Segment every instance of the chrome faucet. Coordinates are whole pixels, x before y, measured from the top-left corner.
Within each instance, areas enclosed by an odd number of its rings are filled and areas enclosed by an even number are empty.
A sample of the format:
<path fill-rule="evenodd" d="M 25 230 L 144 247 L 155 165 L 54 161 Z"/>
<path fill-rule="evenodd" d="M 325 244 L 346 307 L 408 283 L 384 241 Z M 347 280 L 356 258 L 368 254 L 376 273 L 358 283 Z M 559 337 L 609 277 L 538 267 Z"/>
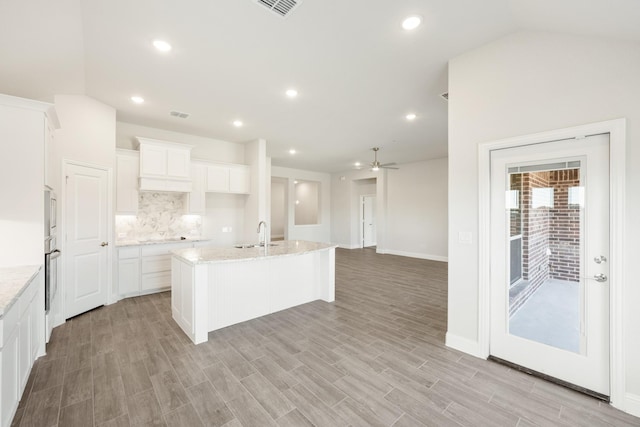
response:
<path fill-rule="evenodd" d="M 267 246 L 267 224 L 264 220 L 259 222 L 257 230 L 258 236 L 258 245 L 261 246 Z M 261 242 L 260 237 L 261 228 L 264 224 L 264 238 Z"/>

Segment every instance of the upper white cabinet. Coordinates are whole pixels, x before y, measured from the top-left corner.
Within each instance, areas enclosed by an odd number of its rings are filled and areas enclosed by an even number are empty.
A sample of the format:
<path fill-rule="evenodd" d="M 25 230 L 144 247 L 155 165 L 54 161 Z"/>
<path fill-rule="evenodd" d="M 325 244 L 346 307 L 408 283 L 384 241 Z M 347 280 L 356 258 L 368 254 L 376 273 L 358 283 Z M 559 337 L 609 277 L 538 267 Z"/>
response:
<path fill-rule="evenodd" d="M 140 152 L 140 191 L 165 191 L 188 192 L 192 191 L 192 185 L 190 168 L 191 160 L 191 152 L 192 146 L 138 137 Z"/>
<path fill-rule="evenodd" d="M 250 194 L 250 170 L 249 166 L 232 164 L 207 164 L 206 183 L 206 192 Z"/>
<path fill-rule="evenodd" d="M 204 215 L 206 208 L 205 204 L 206 196 L 205 192 L 206 166 L 200 163 L 193 162 L 191 166 L 192 182 L 193 186 L 191 192 L 186 194 L 186 213 L 191 214 Z"/>
<path fill-rule="evenodd" d="M 116 150 L 116 214 L 121 215 L 136 215 L 138 210 L 138 199 L 139 193 L 138 188 L 139 166 L 139 153 L 131 150 Z"/>

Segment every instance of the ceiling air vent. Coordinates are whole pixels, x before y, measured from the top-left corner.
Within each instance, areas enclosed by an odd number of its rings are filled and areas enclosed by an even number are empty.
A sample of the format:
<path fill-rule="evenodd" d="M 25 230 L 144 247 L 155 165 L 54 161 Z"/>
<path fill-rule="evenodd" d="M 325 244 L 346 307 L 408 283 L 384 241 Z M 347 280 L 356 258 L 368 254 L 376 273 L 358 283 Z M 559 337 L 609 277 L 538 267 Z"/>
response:
<path fill-rule="evenodd" d="M 276 14 L 281 17 L 287 17 L 295 8 L 301 4 L 303 0 L 254 0 L 255 3 L 260 4 L 267 8 Z"/>
<path fill-rule="evenodd" d="M 440 97 L 444 99 L 446 101 L 450 100 L 449 99 L 449 93 L 447 92 L 440 94 Z"/>
<path fill-rule="evenodd" d="M 171 111 L 170 114 L 171 116 L 180 118 L 184 119 L 188 118 L 190 114 L 182 112 L 176 111 Z"/>

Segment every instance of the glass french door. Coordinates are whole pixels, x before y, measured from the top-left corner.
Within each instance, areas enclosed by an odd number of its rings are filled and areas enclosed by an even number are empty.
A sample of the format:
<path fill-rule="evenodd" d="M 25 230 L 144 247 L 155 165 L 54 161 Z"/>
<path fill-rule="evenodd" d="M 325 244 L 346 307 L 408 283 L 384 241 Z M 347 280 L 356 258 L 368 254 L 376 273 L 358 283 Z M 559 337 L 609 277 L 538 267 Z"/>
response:
<path fill-rule="evenodd" d="M 609 396 L 609 290 L 608 286 L 609 216 L 609 135 L 598 135 L 585 138 L 550 142 L 491 151 L 491 355 L 605 396 Z"/>

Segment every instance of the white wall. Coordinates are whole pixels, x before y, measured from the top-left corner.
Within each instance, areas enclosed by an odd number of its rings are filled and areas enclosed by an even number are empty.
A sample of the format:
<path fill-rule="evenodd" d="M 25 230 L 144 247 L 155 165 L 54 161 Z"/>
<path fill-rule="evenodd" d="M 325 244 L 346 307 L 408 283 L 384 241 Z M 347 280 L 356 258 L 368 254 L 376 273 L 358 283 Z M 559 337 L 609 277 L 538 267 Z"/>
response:
<path fill-rule="evenodd" d="M 295 191 L 294 210 L 294 223 L 297 225 L 316 225 L 319 221 L 319 191 L 320 182 L 297 180 L 294 184 Z"/>
<path fill-rule="evenodd" d="M 235 143 L 188 134 L 132 124 L 123 122 L 117 122 L 116 133 L 116 144 L 118 148 L 133 149 L 137 149 L 135 137 L 140 136 L 190 145 L 194 146 L 192 153 L 192 158 L 231 163 L 245 164 L 245 149 L 244 144 Z"/>
<path fill-rule="evenodd" d="M 303 240 L 321 242 L 331 242 L 331 225 L 332 221 L 331 204 L 331 176 L 326 173 L 316 172 L 273 166 L 271 172 L 271 176 L 286 179 L 288 183 L 287 191 L 289 204 L 287 215 L 287 239 L 292 240 Z M 295 192 L 293 180 L 300 180 L 315 181 L 320 183 L 319 219 L 320 223 L 315 225 L 304 225 L 296 226 L 294 223 L 294 212 Z"/>
<path fill-rule="evenodd" d="M 62 272 L 65 262 L 64 231 L 64 219 L 62 215 L 62 210 L 65 203 L 63 187 L 64 183 L 62 166 L 63 159 L 77 161 L 106 168 L 114 169 L 115 159 L 115 136 L 116 130 L 115 109 L 86 96 L 80 95 L 55 95 L 55 107 L 61 128 L 55 131 L 53 144 L 49 151 L 50 182 L 58 197 L 58 241 L 62 251 L 59 272 L 59 288 L 55 299 L 52 303 L 51 310 L 56 325 L 63 321 L 61 300 L 64 293 L 64 284 Z M 108 249 L 110 261 L 113 255 L 113 245 L 109 245 Z M 109 222 L 109 233 L 112 234 L 112 223 Z M 108 284 L 111 288 L 110 277 Z"/>
<path fill-rule="evenodd" d="M 22 265 L 41 265 L 44 261 L 44 160 L 45 116 L 44 112 L 48 108 L 46 104 L 0 95 L 0 183 L 0 267 L 12 267 Z"/>
<path fill-rule="evenodd" d="M 477 145 L 483 142 L 623 117 L 627 117 L 626 172 L 626 298 L 625 316 L 626 346 L 626 390 L 637 397 L 635 409 L 640 414 L 640 343 L 638 336 L 640 321 L 640 289 L 637 285 L 635 263 L 640 257 L 640 222 L 636 220 L 640 211 L 640 128 L 640 45 L 635 43 L 548 33 L 519 32 L 452 59 L 449 65 L 449 226 L 449 303 L 448 334 L 472 345 L 478 341 L 478 172 Z M 457 241 L 459 231 L 471 231 L 474 244 L 464 245 Z"/>
<path fill-rule="evenodd" d="M 386 252 L 395 254 L 442 261 L 447 261 L 448 242 L 447 227 L 447 197 L 447 158 L 419 162 L 402 164 L 399 170 L 390 170 L 387 179 L 388 190 L 387 197 L 387 237 Z"/>
<path fill-rule="evenodd" d="M 260 139 L 245 144 L 245 163 L 251 167 L 251 193 L 246 196 L 244 215 L 244 242 L 254 243 L 258 241 L 257 227 L 260 221 L 265 221 L 269 225 L 270 213 L 270 185 L 271 181 L 270 172 L 270 158 L 266 158 L 266 140 Z"/>
<path fill-rule="evenodd" d="M 271 183 L 271 233 L 272 238 L 278 237 L 279 238 L 284 238 L 285 234 L 286 210 L 285 202 L 286 203 L 285 191 L 287 188 L 287 180 L 276 178 L 272 178 Z"/>

